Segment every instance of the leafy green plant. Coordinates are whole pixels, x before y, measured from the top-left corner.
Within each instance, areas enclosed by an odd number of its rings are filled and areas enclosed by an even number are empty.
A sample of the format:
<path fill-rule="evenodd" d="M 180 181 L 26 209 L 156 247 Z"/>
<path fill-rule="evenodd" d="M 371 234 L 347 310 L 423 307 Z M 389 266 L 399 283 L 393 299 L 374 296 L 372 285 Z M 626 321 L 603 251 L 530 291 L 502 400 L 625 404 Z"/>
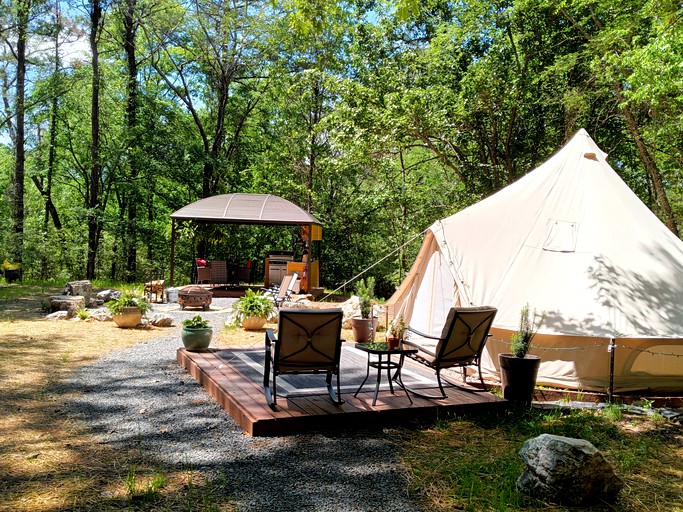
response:
<path fill-rule="evenodd" d="M 367 281 L 363 279 L 359 280 L 356 287 L 356 292 L 358 296 L 362 298 L 366 298 L 371 300 L 375 298 L 374 294 L 375 282 L 375 278 L 371 276 L 367 278 Z"/>
<path fill-rule="evenodd" d="M 106 305 L 110 312 L 115 315 L 123 312 L 124 308 L 129 307 L 135 307 L 144 315 L 150 311 L 151 307 L 150 303 L 146 299 L 131 292 L 123 292 L 120 297 L 106 303 Z"/>
<path fill-rule="evenodd" d="M 190 319 L 186 319 L 182 321 L 183 327 L 190 329 L 202 329 L 210 327 L 209 321 L 204 319 L 200 315 L 196 315 Z"/>
<path fill-rule="evenodd" d="M 247 289 L 245 295 L 238 299 L 234 305 L 233 310 L 236 316 L 236 322 L 239 323 L 245 319 L 252 317 L 269 318 L 272 314 L 274 310 L 274 304 L 270 298 L 259 292 L 255 292 L 251 289 Z"/>
<path fill-rule="evenodd" d="M 78 318 L 81 320 L 85 320 L 91 316 L 90 311 L 86 308 L 82 307 L 78 309 L 76 313 Z"/>
<path fill-rule="evenodd" d="M 528 303 L 522 307 L 520 314 L 520 319 L 519 330 L 511 335 L 511 350 L 514 355 L 519 358 L 524 358 L 530 349 L 532 341 L 546 317 L 545 311 L 539 314 L 534 308 L 533 317 L 530 317 L 530 308 Z"/>
<path fill-rule="evenodd" d="M 390 332 L 391 336 L 399 339 L 400 341 L 404 338 L 407 327 L 404 322 L 403 317 L 399 315 L 399 316 L 392 321 L 390 328 Z"/>
<path fill-rule="evenodd" d="M 372 312 L 372 308 L 374 297 L 374 291 L 375 281 L 374 277 L 368 277 L 366 281 L 362 279 L 357 283 L 356 292 L 360 300 L 359 303 L 361 318 L 366 319 L 370 319 Z"/>

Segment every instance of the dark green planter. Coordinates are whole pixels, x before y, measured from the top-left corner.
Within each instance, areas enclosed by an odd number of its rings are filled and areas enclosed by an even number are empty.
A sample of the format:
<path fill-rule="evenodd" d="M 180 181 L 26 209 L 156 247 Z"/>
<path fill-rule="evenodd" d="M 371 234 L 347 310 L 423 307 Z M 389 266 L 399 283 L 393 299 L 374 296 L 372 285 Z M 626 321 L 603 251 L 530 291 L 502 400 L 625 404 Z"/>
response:
<path fill-rule="evenodd" d="M 194 328 L 182 327 L 181 336 L 184 347 L 188 350 L 202 350 L 208 348 L 212 338 L 213 330 L 211 327 L 203 328 Z"/>
<path fill-rule="evenodd" d="M 503 397 L 511 402 L 521 405 L 530 405 L 532 400 L 537 376 L 541 361 L 540 357 L 528 354 L 523 358 L 519 358 L 511 354 L 499 354 L 499 360 Z"/>

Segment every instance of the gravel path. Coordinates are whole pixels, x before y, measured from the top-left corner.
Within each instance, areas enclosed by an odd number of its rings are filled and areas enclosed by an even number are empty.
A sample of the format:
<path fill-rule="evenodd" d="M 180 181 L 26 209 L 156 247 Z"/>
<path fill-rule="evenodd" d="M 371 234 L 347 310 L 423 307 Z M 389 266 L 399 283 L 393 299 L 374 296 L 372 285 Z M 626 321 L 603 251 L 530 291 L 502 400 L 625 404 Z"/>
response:
<path fill-rule="evenodd" d="M 236 500 L 239 511 L 416 511 L 421 509 L 409 500 L 396 448 L 389 431 L 373 430 L 332 434 L 301 435 L 277 438 L 251 438 L 244 435 L 239 427 L 174 360 L 179 343 L 179 327 L 175 327 L 161 338 L 107 355 L 94 364 L 81 368 L 65 386 L 82 391 L 82 396 L 70 404 L 73 413 L 90 427 L 102 443 L 117 447 L 132 447 L 141 450 L 146 459 L 163 468 L 193 468 L 204 472 L 210 480 L 224 482 L 224 492 Z M 204 314 L 217 328 L 224 324 L 230 299 L 217 299 L 211 306 L 219 311 Z M 195 311 L 181 312 L 176 310 L 173 314 L 177 325 L 181 319 L 195 315 Z"/>

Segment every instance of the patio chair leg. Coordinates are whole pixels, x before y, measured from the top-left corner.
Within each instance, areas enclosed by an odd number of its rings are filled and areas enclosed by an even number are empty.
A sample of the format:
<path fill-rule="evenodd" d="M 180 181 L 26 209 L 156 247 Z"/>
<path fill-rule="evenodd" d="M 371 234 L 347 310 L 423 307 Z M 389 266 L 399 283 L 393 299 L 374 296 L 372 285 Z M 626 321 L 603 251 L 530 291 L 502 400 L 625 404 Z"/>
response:
<path fill-rule="evenodd" d="M 332 385 L 332 371 L 327 371 L 326 381 L 328 392 L 333 403 L 338 406 L 343 404 L 345 402 L 341 398 L 339 374 L 337 374 L 337 387 L 339 398 L 337 396 Z"/>
<path fill-rule="evenodd" d="M 441 394 L 440 396 L 434 395 L 429 395 L 415 391 L 414 389 L 409 388 L 404 385 L 402 387 L 406 390 L 421 398 L 430 399 L 443 399 L 448 398 L 444 390 L 441 380 L 440 370 L 437 369 L 436 372 L 437 381 Z M 403 384 L 401 380 L 401 384 Z"/>
<path fill-rule="evenodd" d="M 271 393 L 269 378 L 270 380 L 271 359 L 271 355 L 270 350 L 267 343 L 265 358 L 264 371 L 264 380 L 263 385 L 265 397 L 267 402 L 269 406 L 274 406 L 275 402 Z M 273 380 L 275 380 L 275 376 L 273 376 Z"/>
<path fill-rule="evenodd" d="M 478 371 L 481 384 L 484 392 L 488 392 L 489 390 L 484 381 L 481 370 L 481 365 L 478 365 Z"/>

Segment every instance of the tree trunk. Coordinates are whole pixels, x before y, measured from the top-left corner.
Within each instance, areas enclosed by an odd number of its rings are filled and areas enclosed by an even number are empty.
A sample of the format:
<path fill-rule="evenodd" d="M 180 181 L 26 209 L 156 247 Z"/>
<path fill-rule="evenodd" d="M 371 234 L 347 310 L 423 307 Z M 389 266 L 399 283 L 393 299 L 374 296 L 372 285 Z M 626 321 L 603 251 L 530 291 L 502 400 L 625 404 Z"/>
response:
<path fill-rule="evenodd" d="M 126 235 L 124 243 L 126 262 L 126 281 L 131 282 L 136 279 L 137 241 L 137 204 L 139 200 L 136 181 L 138 176 L 137 145 L 136 131 L 137 123 L 137 102 L 138 90 L 136 52 L 136 29 L 135 12 L 138 0 L 126 0 L 123 10 L 123 22 L 125 35 L 124 48 L 127 59 L 127 100 L 126 113 L 127 145 L 131 186 L 128 192 L 127 224 Z"/>
<path fill-rule="evenodd" d="M 620 86 L 615 86 L 616 90 L 624 117 L 628 128 L 635 141 L 639 152 L 640 158 L 651 178 L 654 188 L 656 199 L 663 215 L 666 226 L 678 237 L 679 233 L 675 220 L 662 180 L 661 174 L 655 160 L 649 152 L 640 132 L 636 119 L 628 105 L 626 105 L 622 94 Z"/>
<path fill-rule="evenodd" d="M 91 161 L 90 184 L 86 202 L 88 210 L 88 246 L 86 278 L 91 280 L 95 278 L 95 270 L 96 256 L 98 250 L 101 218 L 100 189 L 101 174 L 102 174 L 100 158 L 100 124 L 99 120 L 100 108 L 99 104 L 101 79 L 99 65 L 99 50 L 98 45 L 102 19 L 102 8 L 99 0 L 93 0 L 90 14 L 91 28 L 89 39 L 92 58 L 91 129 Z"/>
<path fill-rule="evenodd" d="M 26 45 L 30 5 L 30 0 L 18 0 L 16 5 L 17 9 L 17 45 L 16 52 L 17 64 L 15 110 L 15 162 L 11 188 L 11 200 L 13 231 L 11 252 L 14 261 L 20 263 L 23 259 L 24 209 L 25 148 L 25 88 L 26 66 Z"/>

